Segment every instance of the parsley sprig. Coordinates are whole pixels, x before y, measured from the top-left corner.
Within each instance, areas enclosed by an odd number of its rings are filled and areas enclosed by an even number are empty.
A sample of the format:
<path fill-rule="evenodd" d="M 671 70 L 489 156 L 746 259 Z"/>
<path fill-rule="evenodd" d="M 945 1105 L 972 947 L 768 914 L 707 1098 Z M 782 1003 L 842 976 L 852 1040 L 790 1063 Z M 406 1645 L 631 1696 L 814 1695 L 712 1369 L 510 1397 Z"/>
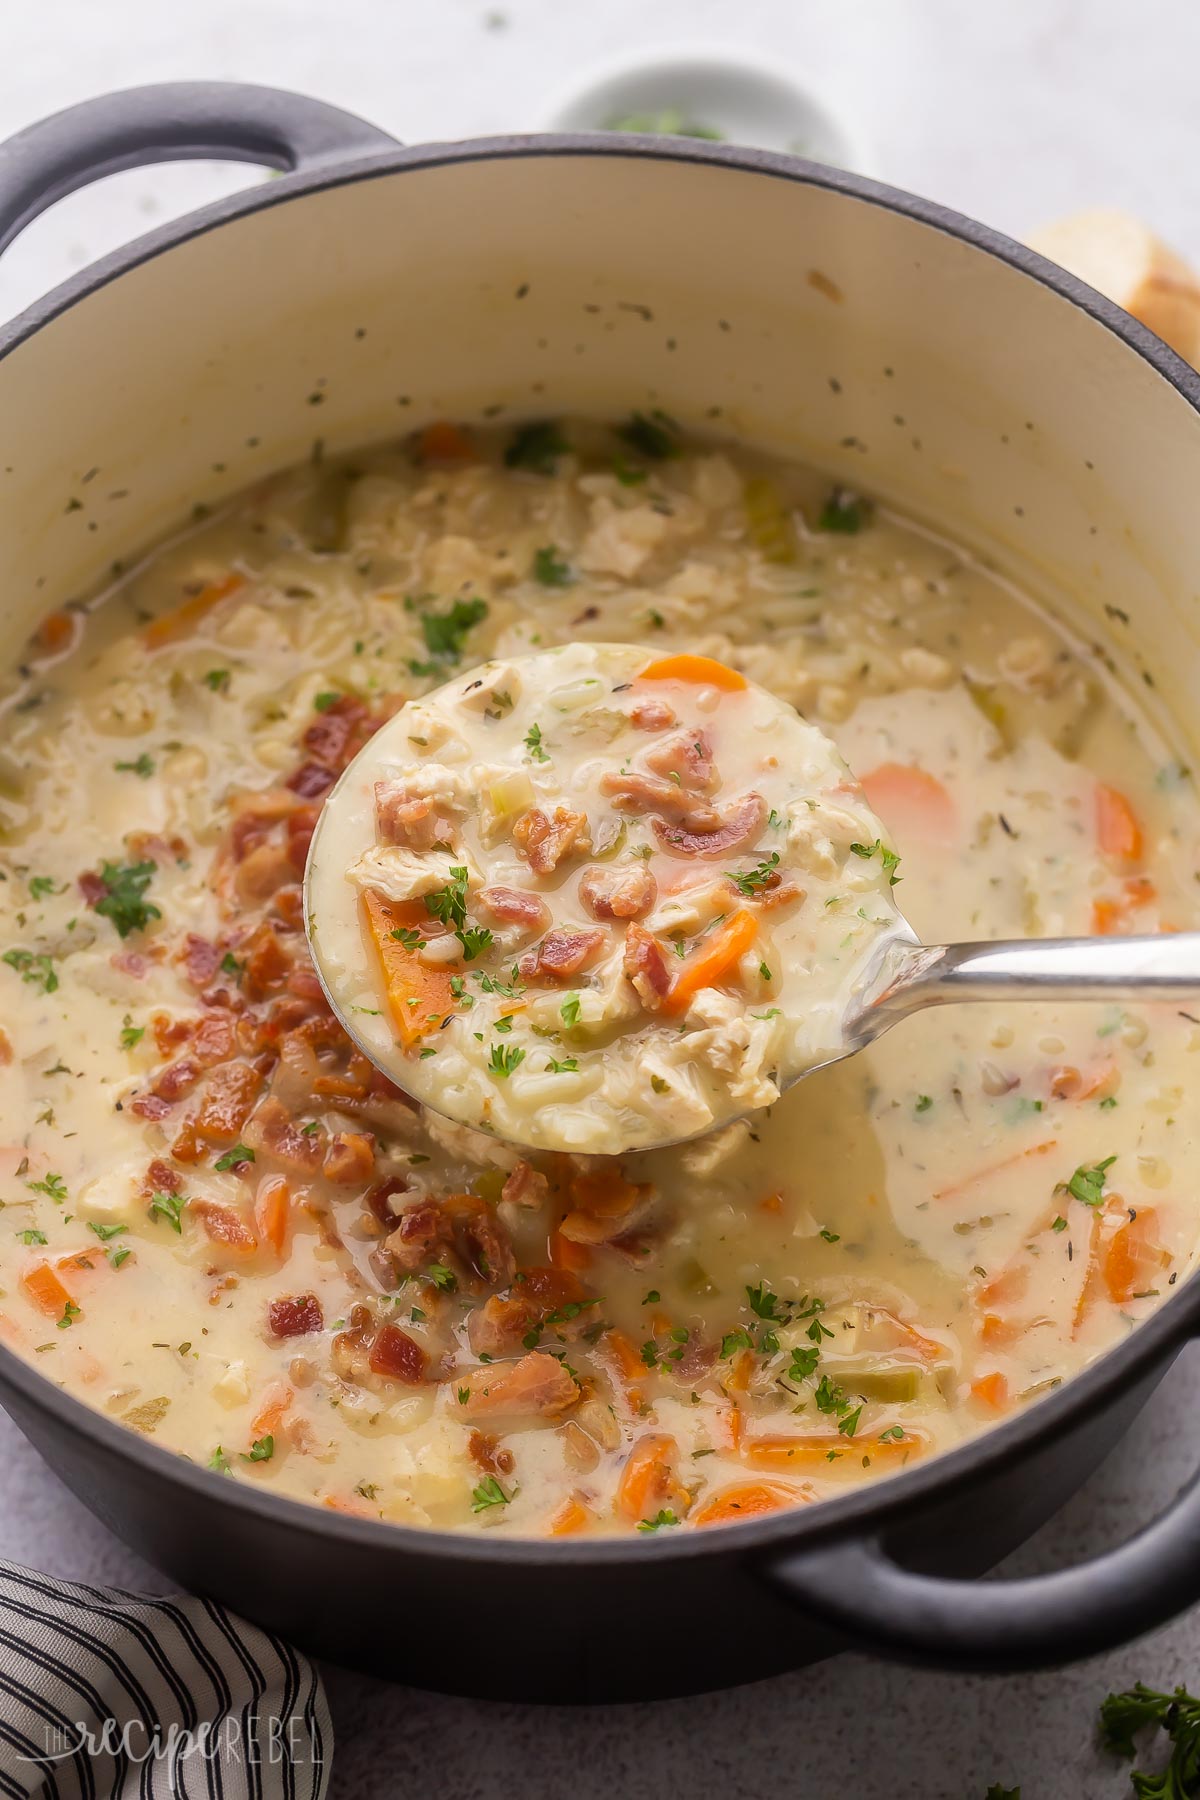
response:
<path fill-rule="evenodd" d="M 856 842 L 850 844 L 850 852 L 861 858 L 869 859 L 878 854 L 881 859 L 883 870 L 888 877 L 891 885 L 896 885 L 901 878 L 895 873 L 900 859 L 898 854 L 884 845 L 881 839 L 877 839 L 869 845 Z"/>
<path fill-rule="evenodd" d="M 423 900 L 428 914 L 451 929 L 459 940 L 465 961 L 473 961 L 493 943 L 493 934 L 485 927 L 468 927 L 466 910 L 468 871 L 465 865 L 450 865 L 450 879 L 444 887 L 426 895 Z"/>
<path fill-rule="evenodd" d="M 111 920 L 120 937 L 124 938 L 134 931 L 144 929 L 150 921 L 161 917 L 161 910 L 143 897 L 156 871 L 156 864 L 149 859 L 134 864 L 122 865 L 106 862 L 101 865 L 100 875 L 105 891 L 95 904 L 95 911 Z"/>

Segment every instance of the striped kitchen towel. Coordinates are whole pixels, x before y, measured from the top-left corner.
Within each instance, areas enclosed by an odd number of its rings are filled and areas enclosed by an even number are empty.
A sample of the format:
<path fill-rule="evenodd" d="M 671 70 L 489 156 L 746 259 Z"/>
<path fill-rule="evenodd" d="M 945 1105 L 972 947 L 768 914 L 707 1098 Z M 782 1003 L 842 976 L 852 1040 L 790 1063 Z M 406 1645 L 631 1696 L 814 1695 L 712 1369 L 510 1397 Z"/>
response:
<path fill-rule="evenodd" d="M 284 1642 L 200 1598 L 141 1596 L 69 1583 L 12 1564 L 0 1563 L 0 1794 L 22 1800 L 324 1800 L 334 1740 L 327 1701 L 317 1670 Z"/>

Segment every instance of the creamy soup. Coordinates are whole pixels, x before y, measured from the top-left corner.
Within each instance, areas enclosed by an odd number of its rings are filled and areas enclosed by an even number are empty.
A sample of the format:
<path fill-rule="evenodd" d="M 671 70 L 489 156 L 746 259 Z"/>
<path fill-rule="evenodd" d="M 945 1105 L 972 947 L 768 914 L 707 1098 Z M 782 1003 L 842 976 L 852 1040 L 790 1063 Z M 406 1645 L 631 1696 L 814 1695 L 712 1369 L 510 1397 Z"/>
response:
<path fill-rule="evenodd" d="M 757 681 L 834 736 L 898 854 L 902 907 L 924 939 L 1173 929 L 1197 924 L 1198 811 L 1190 778 L 1094 653 L 1010 584 L 960 550 L 813 473 L 730 448 L 685 444 L 666 418 L 637 416 L 621 429 L 568 421 L 479 434 L 437 425 L 413 441 L 281 475 L 165 546 L 89 605 L 50 616 L 6 683 L 0 753 L 2 955 L 0 1309 L 4 1339 L 50 1381 L 225 1478 L 402 1524 L 535 1535 L 691 1530 L 830 1495 L 939 1451 L 1029 1403 L 1126 1335 L 1188 1271 L 1196 1241 L 1196 1019 L 1169 1006 L 991 1006 L 933 1011 L 898 1028 L 866 1054 L 810 1076 L 767 1110 L 676 1148 L 626 1156 L 530 1154 L 421 1110 L 372 1067 L 332 1018 L 307 954 L 300 881 L 323 798 L 379 725 L 462 670 L 562 643 L 631 642 L 656 657 L 707 655 Z"/>
<path fill-rule="evenodd" d="M 619 1153 L 692 1137 L 778 1100 L 783 1085 L 842 1051 L 844 1019 L 900 925 L 892 899 L 897 859 L 853 777 L 825 734 L 738 672 L 707 656 L 652 657 L 631 646 L 579 644 L 489 663 L 404 708 L 370 740 L 329 797 L 312 843 L 307 880 L 307 927 L 319 969 L 351 1035 L 405 1090 L 457 1121 L 524 1145 L 576 1153 Z"/>

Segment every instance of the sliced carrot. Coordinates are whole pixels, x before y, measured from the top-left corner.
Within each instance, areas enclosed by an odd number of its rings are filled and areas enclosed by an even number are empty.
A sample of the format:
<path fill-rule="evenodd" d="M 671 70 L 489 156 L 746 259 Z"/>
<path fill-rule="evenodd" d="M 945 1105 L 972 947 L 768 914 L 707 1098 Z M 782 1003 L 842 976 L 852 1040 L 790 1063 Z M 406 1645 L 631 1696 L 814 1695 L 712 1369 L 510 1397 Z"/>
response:
<path fill-rule="evenodd" d="M 143 641 L 148 648 L 156 649 L 193 630 L 216 605 L 244 585 L 245 578 L 240 573 L 230 572 L 205 586 L 201 591 L 168 612 L 153 620 L 143 631 Z"/>
<path fill-rule="evenodd" d="M 901 846 L 909 840 L 930 844 L 948 843 L 958 835 L 958 815 L 954 800 L 940 781 L 919 767 L 888 761 L 861 777 L 861 785 L 870 806 L 880 817 Z"/>
<path fill-rule="evenodd" d="M 1098 846 L 1104 855 L 1118 861 L 1135 862 L 1142 856 L 1143 836 L 1140 824 L 1130 803 L 1122 793 L 1104 784 L 1097 784 L 1095 798 L 1095 815 Z"/>
<path fill-rule="evenodd" d="M 1005 1409 L 1008 1404 L 1008 1384 L 1005 1376 L 996 1370 L 973 1381 L 970 1390 L 973 1398 L 980 1404 L 997 1411 Z"/>
<path fill-rule="evenodd" d="M 329 1494 L 324 1497 L 322 1503 L 327 1508 L 351 1516 L 363 1518 L 369 1518 L 375 1516 L 368 1509 L 358 1502 L 341 1495 Z"/>
<path fill-rule="evenodd" d="M 265 1392 L 260 1406 L 251 1423 L 251 1429 L 254 1439 L 276 1434 L 281 1428 L 294 1398 L 292 1388 L 283 1383 L 275 1383 Z"/>
<path fill-rule="evenodd" d="M 547 1535 L 559 1537 L 564 1536 L 575 1535 L 584 1530 L 593 1522 L 593 1515 L 583 1504 L 576 1495 L 571 1494 L 562 1504 L 551 1517 L 547 1527 Z"/>
<path fill-rule="evenodd" d="M 291 1211 L 291 1197 L 286 1180 L 277 1174 L 265 1178 L 259 1186 L 255 1207 L 255 1218 L 259 1233 L 277 1255 L 282 1256 L 285 1251 Z"/>
<path fill-rule="evenodd" d="M 614 1383 L 631 1413 L 638 1414 L 643 1410 L 643 1395 L 639 1380 L 648 1372 L 639 1351 L 627 1334 L 614 1326 L 603 1333 L 598 1346 L 611 1365 L 610 1372 L 615 1378 Z"/>
<path fill-rule="evenodd" d="M 1152 1289 L 1172 1258 L 1155 1239 L 1156 1216 L 1152 1208 L 1139 1208 L 1134 1218 L 1121 1225 L 1107 1242 L 1102 1259 L 1102 1278 L 1109 1297 L 1114 1304 L 1123 1305 Z"/>
<path fill-rule="evenodd" d="M 752 1469 L 765 1471 L 806 1470 L 813 1472 L 835 1472 L 839 1461 L 851 1456 L 858 1464 L 863 1455 L 869 1456 L 872 1464 L 902 1462 L 927 1450 L 930 1443 L 925 1433 L 907 1427 L 900 1439 L 875 1434 L 850 1437 L 834 1433 L 816 1434 L 767 1435 L 743 1439 L 741 1458 Z"/>
<path fill-rule="evenodd" d="M 41 1263 L 22 1273 L 20 1278 L 21 1284 L 32 1303 L 48 1317 L 62 1318 L 68 1305 L 74 1304 L 72 1295 L 49 1263 Z"/>
<path fill-rule="evenodd" d="M 1019 1338 L 1027 1327 L 1023 1324 L 994 1313 L 987 1313 L 982 1316 L 980 1323 L 980 1340 L 988 1348 L 997 1349 L 1009 1347 Z"/>
<path fill-rule="evenodd" d="M 679 653 L 652 662 L 639 672 L 637 679 L 641 681 L 677 681 L 691 684 L 713 686 L 728 692 L 744 690 L 747 685 L 745 677 L 739 672 L 712 658 L 692 653 Z"/>
<path fill-rule="evenodd" d="M 636 1523 L 653 1519 L 662 1509 L 671 1510 L 681 1517 L 690 1503 L 690 1496 L 678 1481 L 675 1466 L 678 1450 L 676 1439 L 666 1434 L 648 1433 L 633 1443 L 618 1484 L 615 1501 L 615 1509 L 627 1522 Z"/>
<path fill-rule="evenodd" d="M 739 908 L 701 943 L 701 947 L 682 963 L 663 1002 L 663 1011 L 672 1014 L 683 1012 L 696 993 L 727 979 L 756 938 L 759 923 L 749 909 Z"/>
<path fill-rule="evenodd" d="M 476 451 L 470 436 L 459 426 L 449 421 L 435 421 L 421 431 L 418 442 L 419 457 L 423 463 L 454 466 L 476 461 Z"/>
<path fill-rule="evenodd" d="M 396 902 L 369 888 L 362 897 L 369 930 L 382 966 L 389 1010 L 405 1048 L 414 1048 L 422 1038 L 439 1028 L 454 1006 L 451 988 L 452 968 L 427 964 L 392 933 L 415 929 L 430 918 L 421 901 Z"/>
<path fill-rule="evenodd" d="M 552 1265 L 559 1269 L 575 1272 L 581 1272 L 590 1266 L 592 1255 L 590 1248 L 585 1244 L 577 1243 L 564 1236 L 561 1231 L 556 1229 L 551 1233 L 549 1241 L 549 1259 Z"/>
<path fill-rule="evenodd" d="M 755 1359 L 751 1351 L 743 1349 L 735 1354 L 731 1360 L 729 1372 L 724 1381 L 725 1389 L 738 1393 L 746 1391 L 755 1368 Z"/>
<path fill-rule="evenodd" d="M 1045 1154 L 1057 1148 L 1057 1140 L 1046 1140 L 982 1169 L 960 1181 L 935 1192 L 933 1198 L 939 1200 L 959 1197 L 1004 1171 L 1018 1165 L 1022 1162 Z"/>
<path fill-rule="evenodd" d="M 778 1484 L 747 1482 L 727 1486 L 708 1499 L 692 1517 L 692 1523 L 699 1528 L 728 1523 L 771 1512 L 812 1498 L 811 1494 L 802 1489 L 788 1488 Z"/>

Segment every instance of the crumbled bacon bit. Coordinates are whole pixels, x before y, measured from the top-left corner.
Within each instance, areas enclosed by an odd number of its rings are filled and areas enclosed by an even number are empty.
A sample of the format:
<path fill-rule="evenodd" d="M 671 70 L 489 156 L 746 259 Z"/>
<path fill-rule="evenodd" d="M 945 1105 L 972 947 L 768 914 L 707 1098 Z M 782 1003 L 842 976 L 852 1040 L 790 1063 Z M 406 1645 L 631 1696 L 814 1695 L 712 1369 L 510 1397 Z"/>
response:
<path fill-rule="evenodd" d="M 514 824 L 513 839 L 535 873 L 545 875 L 552 873 L 565 857 L 590 850 L 591 844 L 586 814 L 558 805 L 552 816 L 537 807 L 521 815 Z"/>
<path fill-rule="evenodd" d="M 392 1203 L 395 1196 L 405 1194 L 409 1189 L 409 1178 L 405 1176 L 391 1176 L 373 1186 L 365 1196 L 365 1204 L 382 1225 L 393 1225 L 399 1216 Z"/>
<path fill-rule="evenodd" d="M 457 822 L 446 804 L 426 795 L 415 794 L 403 780 L 392 779 L 375 782 L 377 836 L 386 844 L 407 846 L 416 850 L 428 851 L 439 845 L 452 845 L 457 840 Z"/>
<path fill-rule="evenodd" d="M 671 986 L 670 973 L 665 954 L 659 940 L 637 923 L 630 923 L 626 931 L 623 965 L 625 974 L 632 984 L 643 1004 L 649 1011 L 659 1010 Z"/>
<path fill-rule="evenodd" d="M 200 1065 L 189 1057 L 184 1057 L 162 1069 L 153 1082 L 153 1092 L 161 1099 L 172 1102 L 180 1098 L 194 1088 L 202 1073 Z"/>
<path fill-rule="evenodd" d="M 356 1185 L 368 1181 L 374 1169 L 374 1136 L 368 1133 L 339 1133 L 334 1134 L 325 1156 L 322 1171 L 325 1179 L 336 1185 Z"/>
<path fill-rule="evenodd" d="M 233 1054 L 235 1034 L 234 1023 L 228 1014 L 214 1011 L 206 1014 L 192 1038 L 188 1056 L 204 1068 L 224 1061 Z"/>
<path fill-rule="evenodd" d="M 213 980 L 220 966 L 222 954 L 218 947 L 202 937 L 189 932 L 186 936 L 182 958 L 189 983 L 198 990 L 206 988 Z"/>
<path fill-rule="evenodd" d="M 684 729 L 647 750 L 644 756 L 645 766 L 656 774 L 669 778 L 683 787 L 694 791 L 711 792 L 718 784 L 718 775 L 713 763 L 711 743 L 706 731 Z"/>
<path fill-rule="evenodd" d="M 243 989 L 250 998 L 260 998 L 278 989 L 285 981 L 292 967 L 291 958 L 274 925 L 269 921 L 263 921 L 256 929 L 245 948 L 243 971 Z"/>
<path fill-rule="evenodd" d="M 591 1245 L 618 1241 L 627 1233 L 632 1217 L 654 1198 L 654 1189 L 648 1184 L 631 1183 L 617 1170 L 606 1168 L 576 1175 L 571 1184 L 572 1210 L 566 1215 L 559 1228 L 563 1236 L 573 1242 Z"/>
<path fill-rule="evenodd" d="M 157 1121 L 166 1117 L 173 1109 L 173 1103 L 154 1094 L 148 1094 L 135 1096 L 129 1103 L 131 1113 L 151 1121 Z"/>
<path fill-rule="evenodd" d="M 501 1201 L 527 1209 L 535 1209 L 545 1202 L 549 1191 L 549 1184 L 547 1176 L 536 1169 L 528 1162 L 523 1159 L 518 1161 L 505 1181 L 501 1193 Z"/>
<path fill-rule="evenodd" d="M 607 920 L 643 918 L 654 906 L 658 893 L 656 878 L 642 862 L 611 869 L 598 865 L 591 865 L 583 871 L 579 885 L 579 899 L 594 918 Z"/>
<path fill-rule="evenodd" d="M 271 1301 L 268 1307 L 268 1324 L 270 1332 L 277 1338 L 287 1338 L 318 1332 L 324 1329 L 323 1309 L 317 1297 L 312 1292 L 297 1296 L 287 1296 Z"/>
<path fill-rule="evenodd" d="M 241 1061 L 233 1061 L 217 1066 L 210 1075 L 194 1122 L 196 1133 L 210 1141 L 233 1142 L 249 1117 L 262 1085 L 263 1075 L 251 1064 Z"/>
<path fill-rule="evenodd" d="M 475 908 L 497 923 L 517 925 L 530 934 L 545 929 L 550 925 L 552 915 L 545 901 L 538 894 L 501 885 L 492 885 L 481 888 L 474 897 Z"/>
<path fill-rule="evenodd" d="M 287 787 L 303 799 L 315 799 L 323 797 L 335 783 L 336 773 L 318 762 L 306 762 L 287 780 Z"/>
<path fill-rule="evenodd" d="M 767 806 L 761 795 L 751 792 L 736 803 L 714 828 L 697 828 L 693 820 L 691 830 L 686 824 L 673 824 L 655 815 L 651 821 L 652 827 L 661 844 L 677 853 L 705 858 L 725 856 L 754 843 L 761 833 L 767 818 Z"/>
<path fill-rule="evenodd" d="M 493 1287 L 505 1287 L 512 1279 L 515 1268 L 515 1256 L 506 1233 L 484 1204 L 471 1197 L 472 1203 L 457 1216 L 456 1247 L 461 1257 L 480 1280 Z"/>
<path fill-rule="evenodd" d="M 657 699 L 643 699 L 634 703 L 629 712 L 630 723 L 637 729 L 653 732 L 667 729 L 676 722 L 676 715 L 673 709 L 664 701 Z"/>
<path fill-rule="evenodd" d="M 526 981 L 570 979 L 592 964 L 600 954 L 607 941 L 606 934 L 598 929 L 590 928 L 577 931 L 554 929 L 532 950 L 521 957 L 518 967 L 521 977 Z"/>
<path fill-rule="evenodd" d="M 323 1162 L 324 1150 L 321 1133 L 305 1133 L 282 1102 L 272 1094 L 262 1102 L 249 1121 L 244 1136 L 247 1143 L 257 1151 L 300 1173 L 314 1172 Z"/>
<path fill-rule="evenodd" d="M 495 1476 L 510 1474 L 515 1466 L 512 1452 L 504 1448 L 498 1448 L 495 1434 L 482 1432 L 476 1429 L 469 1434 L 467 1448 L 468 1454 L 482 1472 Z"/>
<path fill-rule="evenodd" d="M 88 905 L 94 907 L 97 903 L 107 893 L 107 885 L 98 873 L 94 871 L 85 871 L 78 878 L 78 884 L 81 894 Z"/>
<path fill-rule="evenodd" d="M 450 1223 L 440 1206 L 433 1200 L 422 1198 L 404 1207 L 395 1228 L 386 1239 L 384 1247 L 399 1270 L 406 1273 L 415 1273 L 427 1262 L 434 1260 L 452 1245 L 453 1238 Z"/>
<path fill-rule="evenodd" d="M 142 1180 L 141 1191 L 148 1198 L 157 1192 L 179 1193 L 182 1183 L 180 1175 L 170 1164 L 161 1159 L 155 1159 L 150 1162 Z"/>
<path fill-rule="evenodd" d="M 415 1339 L 394 1324 L 385 1323 L 380 1326 L 373 1339 L 368 1356 L 370 1369 L 376 1374 L 415 1386 L 425 1380 L 428 1361 L 427 1353 Z"/>
<path fill-rule="evenodd" d="M 293 871 L 297 874 L 302 874 L 306 864 L 309 848 L 320 810 L 315 806 L 304 806 L 291 813 L 286 826 L 287 857 Z"/>
<path fill-rule="evenodd" d="M 243 1219 L 233 1209 L 205 1199 L 192 1199 L 187 1211 L 199 1219 L 210 1241 L 242 1254 L 249 1254 L 258 1248 L 258 1239 Z"/>

